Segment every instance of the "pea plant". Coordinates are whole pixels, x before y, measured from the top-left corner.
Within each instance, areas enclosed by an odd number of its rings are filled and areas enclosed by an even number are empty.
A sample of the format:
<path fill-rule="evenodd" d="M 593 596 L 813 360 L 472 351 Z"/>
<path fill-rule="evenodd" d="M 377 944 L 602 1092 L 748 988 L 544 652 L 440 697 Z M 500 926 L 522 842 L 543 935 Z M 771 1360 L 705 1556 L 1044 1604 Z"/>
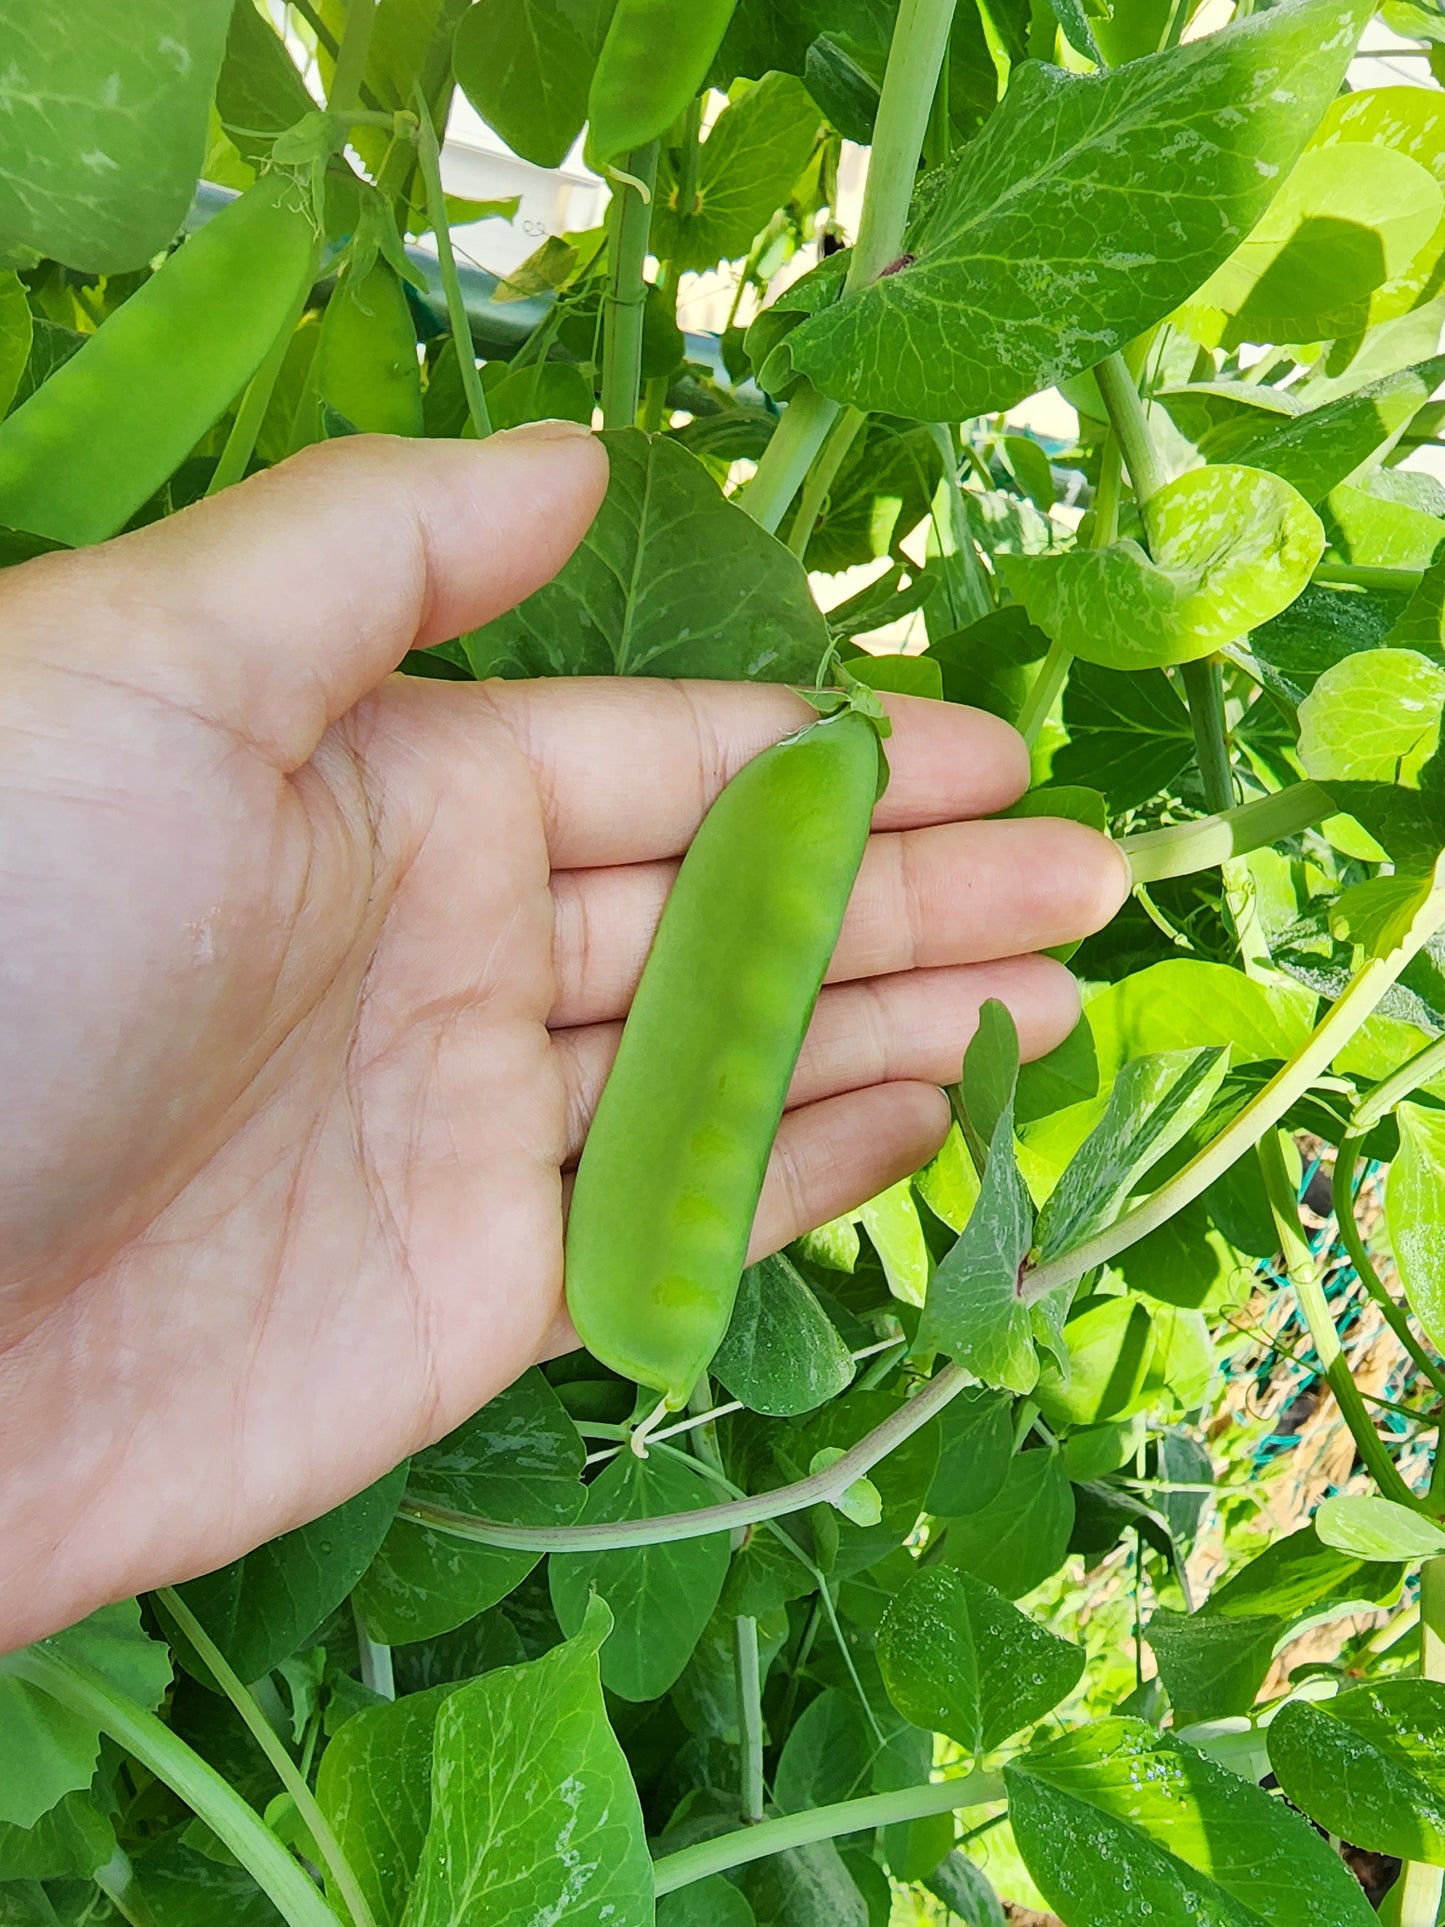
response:
<path fill-rule="evenodd" d="M 825 717 L 775 768 L 838 760 L 836 818 L 798 831 L 786 773 L 726 794 L 798 901 L 842 909 L 876 775 L 883 692 L 987 708 L 1032 745 L 1034 786 L 1017 810 L 1085 820 L 1121 839 L 1136 886 L 1123 914 L 1075 952 L 1085 1015 L 1065 1044 L 1025 1066 L 1006 1010 L 986 1004 L 952 1096 L 956 1127 L 925 1170 L 739 1276 L 752 1189 L 716 1175 L 715 1287 L 647 1329 L 632 1295 L 679 1231 L 649 1175 L 699 1048 L 751 1049 L 728 957 L 684 930 L 602 1112 L 569 1247 L 584 1351 L 533 1369 L 460 1428 L 336 1510 L 235 1562 L 0 1658 L 0 1922 L 323 1927 L 872 1927 L 928 1921 L 999 1927 L 1021 1901 L 1077 1926 L 1333 1927 L 1438 1921 L 1445 1846 L 1445 1265 L 1445 491 L 1429 472 L 1445 379 L 1445 20 L 1431 0 L 1384 0 L 1413 84 L 1351 85 L 1373 1 L 841 0 L 72 0 L 0 3 L 0 565 L 107 539 L 333 436 L 475 436 L 544 416 L 601 422 L 612 482 L 586 542 L 548 588 L 404 668 L 451 679 L 589 674 L 765 679 L 810 686 Z M 1262 1530 L 1220 1401 L 1229 1359 L 1281 1300 L 1313 1395 L 1336 1410 L 1348 1451 L 1309 1512 Z M 460 254 L 450 229 L 516 211 L 445 194 L 438 147 L 457 90 L 519 156 L 555 168 L 579 141 L 611 195 L 601 227 L 552 237 L 500 281 Z M 775 916 L 746 962 L 804 1023 L 831 936 Z M 718 333 L 684 333 L 678 299 L 721 266 L 737 293 Z M 1348 1327 L 1365 1305 L 1391 1347 L 1390 1382 L 1358 1371 Z M 1068 426 L 1045 438 L 1015 411 L 1045 394 Z M 860 208 L 839 188 L 868 149 Z M 867 565 L 852 594 L 814 591 Z"/>

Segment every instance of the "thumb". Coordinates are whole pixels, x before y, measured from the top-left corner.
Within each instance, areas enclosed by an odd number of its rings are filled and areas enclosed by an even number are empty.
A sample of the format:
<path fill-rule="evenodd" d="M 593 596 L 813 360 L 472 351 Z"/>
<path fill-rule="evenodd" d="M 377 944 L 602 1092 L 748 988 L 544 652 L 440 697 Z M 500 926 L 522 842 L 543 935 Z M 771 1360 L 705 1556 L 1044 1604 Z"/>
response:
<path fill-rule="evenodd" d="M 500 614 L 550 579 L 582 539 L 600 504 L 608 479 L 605 449 L 578 424 L 543 421 L 477 443 L 360 436 L 321 445 L 173 517 L 93 549 L 43 558 L 7 572 L 0 590 L 1 626 L 76 666 L 101 669 L 112 682 L 175 703 L 239 736 L 287 770 L 306 762 L 326 728 L 397 666 L 408 649 L 433 645 Z"/>

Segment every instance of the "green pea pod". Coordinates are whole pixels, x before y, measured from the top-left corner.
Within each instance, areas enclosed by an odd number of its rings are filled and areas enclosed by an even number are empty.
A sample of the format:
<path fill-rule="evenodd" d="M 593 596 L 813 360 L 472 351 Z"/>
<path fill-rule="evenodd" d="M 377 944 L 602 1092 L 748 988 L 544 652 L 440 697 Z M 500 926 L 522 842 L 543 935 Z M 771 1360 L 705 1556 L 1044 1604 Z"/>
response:
<path fill-rule="evenodd" d="M 664 134 L 700 91 L 738 0 L 618 0 L 591 82 L 588 99 L 587 159 L 599 169 Z"/>
<path fill-rule="evenodd" d="M 422 389 L 415 327 L 398 274 L 380 255 L 358 280 L 348 268 L 326 308 L 318 349 L 317 377 L 321 399 L 359 431 L 418 437 L 424 433 Z"/>
<path fill-rule="evenodd" d="M 571 1317 L 584 1344 L 603 1363 L 663 1395 L 668 1409 L 681 1409 L 728 1327 L 762 1184 L 791 1078 L 868 837 L 882 759 L 875 724 L 851 708 L 815 724 L 754 758 L 726 787 L 698 829 L 669 897 L 580 1161 L 566 1234 L 566 1292 Z"/>
<path fill-rule="evenodd" d="M 256 371 L 315 272 L 317 237 L 309 196 L 291 175 L 265 175 L 176 251 L 27 402 L 0 424 L 0 523 L 77 547 L 117 533 L 194 448 Z"/>

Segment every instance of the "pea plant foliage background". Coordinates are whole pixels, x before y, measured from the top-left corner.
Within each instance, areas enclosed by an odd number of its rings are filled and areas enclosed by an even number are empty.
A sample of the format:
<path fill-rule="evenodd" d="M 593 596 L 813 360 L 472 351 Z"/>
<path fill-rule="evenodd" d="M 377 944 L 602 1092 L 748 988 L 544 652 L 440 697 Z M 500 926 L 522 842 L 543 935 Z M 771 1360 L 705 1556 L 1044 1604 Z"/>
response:
<path fill-rule="evenodd" d="M 454 1433 L 332 1513 L 225 1568 L 0 1658 L 0 1922 L 405 1927 L 591 1922 L 617 1927 L 860 1927 L 948 1919 L 995 1927 L 1022 1901 L 1078 1926 L 1316 1927 L 1437 1921 L 1445 1856 L 1445 1471 L 1434 1451 L 1445 1387 L 1445 492 L 1410 455 L 1440 441 L 1445 305 L 1445 18 L 1429 0 L 1386 0 L 1420 85 L 1348 88 L 1370 0 L 1037 0 L 184 0 L 0 1 L 0 561 L 160 517 L 314 440 L 368 430 L 440 437 L 601 410 L 613 479 L 592 533 L 552 586 L 408 670 L 457 678 L 591 673 L 811 680 L 826 650 L 863 683 L 1008 716 L 1034 748 L 1028 811 L 1077 816 L 1123 839 L 1137 887 L 1123 915 L 1074 955 L 1086 1012 L 1066 1044 L 1022 1069 L 1008 1014 L 988 1005 L 954 1093 L 957 1128 L 926 1170 L 745 1274 L 730 1328 L 690 1409 L 631 1452 L 634 1389 L 580 1352 L 529 1373 Z M 555 167 L 582 133 L 612 195 L 602 227 L 550 239 L 501 285 L 454 258 L 448 226 L 515 211 L 443 195 L 436 146 L 457 89 L 520 156 Z M 1239 1343 L 1283 1306 L 1310 1397 L 1347 1440 L 1331 1495 L 1271 1537 L 1226 1394 Z M 186 395 L 145 433 L 151 463 L 44 466 L 39 433 L 96 370 L 87 448 L 133 444 L 135 397 L 103 408 L 105 348 L 166 292 L 167 345 Z M 739 287 L 730 325 L 709 343 L 678 328 L 681 278 L 724 265 Z M 1384 1334 L 1395 1396 L 1354 1376 L 1347 1330 L 1363 1304 Z M 1006 413 L 1056 387 L 1077 412 L 1077 440 L 1046 445 Z M 837 205 L 843 143 L 870 148 L 861 215 L 846 232 Z M 821 614 L 809 584 L 865 563 L 867 585 Z M 656 51 L 621 91 L 620 31 Z"/>

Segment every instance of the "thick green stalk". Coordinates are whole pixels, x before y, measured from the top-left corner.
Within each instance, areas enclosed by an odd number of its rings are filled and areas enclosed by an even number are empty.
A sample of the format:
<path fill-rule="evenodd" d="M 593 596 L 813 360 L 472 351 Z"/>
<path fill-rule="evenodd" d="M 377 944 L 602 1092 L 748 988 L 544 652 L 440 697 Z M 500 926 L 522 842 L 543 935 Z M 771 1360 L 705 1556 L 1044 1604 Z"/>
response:
<path fill-rule="evenodd" d="M 919 158 L 957 0 L 902 0 L 892 37 L 877 114 L 859 228 L 843 290 L 844 298 L 870 283 L 900 255 Z M 753 477 L 737 498 L 762 526 L 775 531 L 827 436 L 840 407 L 805 383 L 786 408 Z"/>
<path fill-rule="evenodd" d="M 376 1927 L 375 1919 L 336 1836 L 294 1760 L 263 1713 L 252 1691 L 244 1684 L 194 1614 L 173 1588 L 160 1588 L 155 1595 L 166 1613 L 173 1619 L 233 1706 L 296 1806 L 298 1814 L 311 1833 L 328 1873 L 357 1927 Z"/>
<path fill-rule="evenodd" d="M 1346 585 L 1389 592 L 1409 594 L 1420 586 L 1424 575 L 1423 570 L 1328 562 L 1320 562 L 1313 572 L 1312 581 L 1328 584 Z"/>
<path fill-rule="evenodd" d="M 1136 381 L 1122 354 L 1114 353 L 1096 366 L 1094 373 L 1115 434 L 1118 438 L 1136 500 L 1147 530 L 1147 503 L 1165 485 L 1166 477 L 1150 432 Z"/>
<path fill-rule="evenodd" d="M 663 1857 L 655 1863 L 655 1891 L 659 1897 L 712 1875 L 788 1850 L 851 1833 L 999 1801 L 1006 1796 L 1001 1774 L 974 1772 L 958 1778 L 863 1797 L 774 1819 L 714 1838 Z"/>
<path fill-rule="evenodd" d="M 1445 1557 L 1425 1560 L 1420 1574 L 1420 1675 L 1428 1680 L 1445 1681 Z M 1445 1869 L 1411 1861 L 1403 1869 L 1400 1888 L 1399 1927 L 1434 1927 L 1439 1915 Z M 1431 1483 L 1431 1500 L 1437 1511 L 1445 1507 L 1445 1453 L 1438 1452 Z"/>
<path fill-rule="evenodd" d="M 1419 1372 L 1441 1395 L 1445 1397 L 1445 1370 L 1432 1360 L 1410 1327 L 1406 1312 L 1388 1291 L 1365 1246 L 1355 1213 L 1354 1178 L 1361 1142 L 1360 1136 L 1354 1132 L 1344 1137 L 1337 1150 L 1332 1179 L 1332 1200 L 1339 1234 L 1356 1273 Z"/>
<path fill-rule="evenodd" d="M 478 440 L 488 438 L 493 429 L 477 366 L 471 329 L 456 266 L 440 168 L 440 151 L 428 103 L 418 82 L 414 102 L 418 122 L 417 154 L 426 192 L 427 206 L 437 248 L 439 273 L 445 297 L 451 334 L 471 425 Z"/>
<path fill-rule="evenodd" d="M 1319 1264 L 1301 1230 L 1296 1192 L 1285 1163 L 1278 1132 L 1270 1129 L 1259 1141 L 1257 1152 L 1272 1215 L 1279 1235 L 1286 1275 L 1295 1292 L 1321 1368 L 1365 1464 L 1383 1495 L 1397 1503 L 1414 1507 L 1420 1503 L 1401 1476 L 1372 1421 L 1356 1386 L 1324 1294 Z"/>
<path fill-rule="evenodd" d="M 1236 798 L 1225 711 L 1222 665 L 1217 658 L 1207 658 L 1183 664 L 1182 675 L 1195 742 L 1196 758 L 1208 810 L 1220 813 L 1233 808 Z"/>
<path fill-rule="evenodd" d="M 1295 834 L 1333 814 L 1336 806 L 1325 789 L 1311 782 L 1299 782 L 1270 795 L 1207 817 L 1123 838 L 1120 845 L 1130 862 L 1135 882 L 1146 884 L 1215 867 L 1231 858 Z"/>
<path fill-rule="evenodd" d="M 1388 956 L 1368 961 L 1294 1054 L 1224 1130 L 1156 1192 L 1079 1247 L 1028 1272 L 1021 1283 L 1024 1297 L 1037 1298 L 1109 1261 L 1175 1215 L 1259 1141 L 1319 1077 L 1369 1017 L 1391 984 L 1445 917 L 1445 889 L 1437 889 L 1416 920 L 1405 942 Z"/>
<path fill-rule="evenodd" d="M 345 23 L 327 96 L 328 109 L 336 114 L 350 114 L 360 103 L 362 80 L 370 47 L 378 0 L 348 0 Z"/>
<path fill-rule="evenodd" d="M 741 1758 L 742 1817 L 751 1824 L 761 1823 L 765 1817 L 763 1760 L 764 1756 L 764 1735 L 761 1702 L 761 1680 L 757 1619 L 750 1616 L 738 1616 L 734 1622 L 736 1691 L 738 1703 Z"/>
<path fill-rule="evenodd" d="M 1025 699 L 1016 727 L 1032 749 L 1072 666 L 1073 654 L 1058 641 L 1053 641 Z M 1100 475 L 1086 545 L 1092 548 L 1108 547 L 1116 540 L 1121 486 L 1121 457 L 1118 436 L 1110 429 L 1106 434 L 1100 451 Z"/>
<path fill-rule="evenodd" d="M 172 1791 L 206 1823 L 253 1878 L 290 1927 L 338 1927 L 337 1918 L 305 1873 L 259 1816 L 214 1769 L 154 1715 L 134 1703 L 104 1675 L 83 1662 L 49 1651 L 41 1644 L 0 1659 L 0 1669 L 22 1679 L 72 1711 L 98 1724 L 112 1739 Z"/>
<path fill-rule="evenodd" d="M 654 141 L 626 157 L 625 167 L 613 170 L 613 198 L 608 221 L 608 284 L 603 306 L 603 366 L 600 395 L 604 428 L 634 426 L 640 397 L 643 335 L 647 289 L 644 275 L 651 221 L 651 206 L 658 162 L 658 144 Z"/>
<path fill-rule="evenodd" d="M 807 473 L 798 506 L 788 538 L 788 548 L 801 559 L 804 555 L 829 492 L 859 433 L 867 422 L 863 411 L 850 407 L 841 413 L 825 445 Z"/>

